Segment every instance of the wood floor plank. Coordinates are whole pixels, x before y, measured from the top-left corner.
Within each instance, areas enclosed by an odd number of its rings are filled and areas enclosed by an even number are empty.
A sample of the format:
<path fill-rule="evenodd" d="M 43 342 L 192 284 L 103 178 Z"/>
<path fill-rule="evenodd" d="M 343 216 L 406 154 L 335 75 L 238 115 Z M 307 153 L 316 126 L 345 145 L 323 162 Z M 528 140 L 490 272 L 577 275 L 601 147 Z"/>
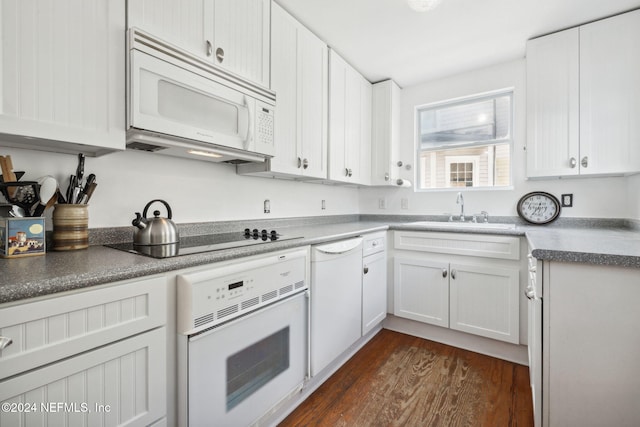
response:
<path fill-rule="evenodd" d="M 280 427 L 297 426 L 343 426 L 347 427 L 392 426 L 517 426 L 528 427 L 534 425 L 527 367 L 479 354 L 387 330 L 382 330 L 288 417 L 281 423 Z"/>

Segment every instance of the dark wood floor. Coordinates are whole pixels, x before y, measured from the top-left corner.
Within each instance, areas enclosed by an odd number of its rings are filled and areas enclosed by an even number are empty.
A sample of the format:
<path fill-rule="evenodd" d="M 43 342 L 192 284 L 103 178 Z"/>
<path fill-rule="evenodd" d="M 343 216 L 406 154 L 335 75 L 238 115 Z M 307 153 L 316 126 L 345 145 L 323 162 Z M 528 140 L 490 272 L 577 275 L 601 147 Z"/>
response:
<path fill-rule="evenodd" d="M 295 426 L 470 426 L 533 426 L 533 419 L 528 367 L 388 330 L 382 330 L 289 416 L 281 423 L 280 427 Z"/>

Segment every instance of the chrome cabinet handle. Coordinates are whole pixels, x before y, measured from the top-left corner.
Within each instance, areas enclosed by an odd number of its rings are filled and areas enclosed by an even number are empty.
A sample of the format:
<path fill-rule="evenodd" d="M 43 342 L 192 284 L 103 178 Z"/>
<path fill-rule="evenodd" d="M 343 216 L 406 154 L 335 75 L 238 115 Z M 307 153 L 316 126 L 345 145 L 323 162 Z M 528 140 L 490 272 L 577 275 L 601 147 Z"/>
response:
<path fill-rule="evenodd" d="M 588 156 L 586 156 L 582 158 L 581 162 L 581 166 L 585 168 L 589 167 L 588 166 Z"/>
<path fill-rule="evenodd" d="M 390 176 L 389 173 L 385 173 L 384 178 L 385 181 L 389 181 L 390 180 Z"/>
<path fill-rule="evenodd" d="M 306 159 L 303 159 L 302 165 L 303 169 L 307 169 L 309 165 L 309 163 L 308 159 L 304 158 Z"/>
<path fill-rule="evenodd" d="M 448 273 L 447 269 L 442 269 L 442 277 L 445 278 L 446 278 Z"/>
<path fill-rule="evenodd" d="M 364 270 L 364 274 L 367 274 L 369 272 L 369 268 L 366 266 L 365 265 L 363 272 Z"/>
<path fill-rule="evenodd" d="M 451 278 L 455 280 L 456 278 L 456 270 L 452 270 L 451 273 Z"/>
<path fill-rule="evenodd" d="M 570 160 L 570 166 L 571 168 L 575 168 L 577 165 L 577 159 L 575 157 L 571 157 Z"/>
<path fill-rule="evenodd" d="M 0 351 L 5 349 L 5 348 L 9 346 L 13 343 L 12 339 L 8 337 L 0 336 Z"/>
<path fill-rule="evenodd" d="M 207 40 L 206 41 L 206 54 L 208 57 L 212 56 L 213 52 L 213 47 L 211 41 Z"/>
<path fill-rule="evenodd" d="M 302 167 L 302 160 L 299 156 L 297 159 L 297 167 L 300 168 Z"/>
<path fill-rule="evenodd" d="M 348 168 L 345 168 L 345 176 L 350 177 L 352 176 L 352 169 Z"/>
<path fill-rule="evenodd" d="M 222 63 L 224 59 L 224 51 L 222 48 L 218 47 L 216 50 L 216 58 L 219 63 Z"/>

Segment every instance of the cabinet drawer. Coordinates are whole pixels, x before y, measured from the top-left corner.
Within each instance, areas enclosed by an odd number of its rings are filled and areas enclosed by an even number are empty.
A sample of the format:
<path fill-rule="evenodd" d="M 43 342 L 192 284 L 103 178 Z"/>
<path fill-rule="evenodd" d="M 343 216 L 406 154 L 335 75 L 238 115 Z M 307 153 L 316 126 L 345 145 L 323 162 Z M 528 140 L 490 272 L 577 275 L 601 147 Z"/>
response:
<path fill-rule="evenodd" d="M 95 348 L 162 325 L 166 324 L 166 279 L 163 275 L 141 280 L 129 281 L 116 285 L 23 304 L 15 305 L 0 309 L 0 335 L 11 338 L 14 342 L 0 353 L 0 379 Z"/>
<path fill-rule="evenodd" d="M 384 251 L 386 246 L 386 232 L 382 232 L 380 233 L 375 233 L 363 236 L 363 256 L 368 256 L 380 252 Z"/>
<path fill-rule="evenodd" d="M 0 398 L 3 408 L 11 409 L 13 404 L 16 410 L 3 410 L 0 414 L 0 426 L 117 426 L 140 427 L 147 426 L 166 415 L 166 328 L 159 328 L 154 330 L 14 377 L 0 383 Z"/>
<path fill-rule="evenodd" d="M 520 259 L 520 237 L 508 236 L 486 235 L 459 233 L 451 233 L 394 231 L 394 249 L 451 254 L 501 259 L 516 260 Z"/>

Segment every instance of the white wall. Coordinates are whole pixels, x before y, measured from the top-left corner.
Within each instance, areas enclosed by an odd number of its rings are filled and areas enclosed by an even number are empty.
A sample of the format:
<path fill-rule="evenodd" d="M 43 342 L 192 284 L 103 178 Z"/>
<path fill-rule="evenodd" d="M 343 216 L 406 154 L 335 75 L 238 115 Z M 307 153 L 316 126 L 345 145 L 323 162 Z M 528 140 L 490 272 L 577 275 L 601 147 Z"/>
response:
<path fill-rule="evenodd" d="M 307 216 L 358 214 L 358 189 L 300 182 L 241 176 L 236 175 L 234 166 L 164 156 L 157 154 L 126 151 L 95 158 L 87 157 L 84 174 L 95 173 L 99 184 L 89 206 L 90 228 L 130 225 L 136 211 L 141 212 L 147 202 L 157 198 L 166 200 L 172 207 L 174 221 L 178 223 L 279 218 Z M 67 187 L 70 174 L 76 174 L 77 156 L 3 147 L 0 140 L 0 155 L 11 155 L 15 170 L 28 172 L 23 179 L 34 180 L 43 175 L 52 175 L 62 183 L 63 192 Z M 271 199 L 271 214 L 263 214 L 263 199 Z M 321 210 L 321 199 L 326 199 L 326 210 Z M 159 203 L 156 207 L 165 216 L 164 208 Z"/>
<path fill-rule="evenodd" d="M 515 112 L 513 166 L 513 190 L 465 190 L 465 213 L 474 213 L 486 210 L 490 215 L 517 216 L 516 205 L 521 196 L 531 191 L 547 191 L 560 198 L 561 194 L 570 193 L 574 195 L 574 207 L 563 209 L 562 216 L 577 217 L 625 218 L 631 216 L 627 179 L 623 177 L 539 180 L 533 181 L 526 180 L 526 161 L 524 148 L 526 135 L 526 81 L 525 60 L 521 59 L 402 89 L 401 102 L 400 136 L 402 159 L 414 167 L 414 106 L 512 87 L 514 88 L 514 108 Z M 457 190 L 446 190 L 416 193 L 411 189 L 385 189 L 373 188 L 360 191 L 360 209 L 362 213 L 379 214 L 440 214 L 460 211 L 455 203 Z M 414 168 L 410 171 L 402 170 L 403 176 L 415 183 Z M 378 200 L 381 196 L 387 199 L 387 210 L 378 209 Z M 401 198 L 408 198 L 409 210 L 401 209 Z M 636 218 L 640 216 L 640 200 L 634 208 Z M 640 179 L 635 179 L 636 184 L 640 184 Z"/>

